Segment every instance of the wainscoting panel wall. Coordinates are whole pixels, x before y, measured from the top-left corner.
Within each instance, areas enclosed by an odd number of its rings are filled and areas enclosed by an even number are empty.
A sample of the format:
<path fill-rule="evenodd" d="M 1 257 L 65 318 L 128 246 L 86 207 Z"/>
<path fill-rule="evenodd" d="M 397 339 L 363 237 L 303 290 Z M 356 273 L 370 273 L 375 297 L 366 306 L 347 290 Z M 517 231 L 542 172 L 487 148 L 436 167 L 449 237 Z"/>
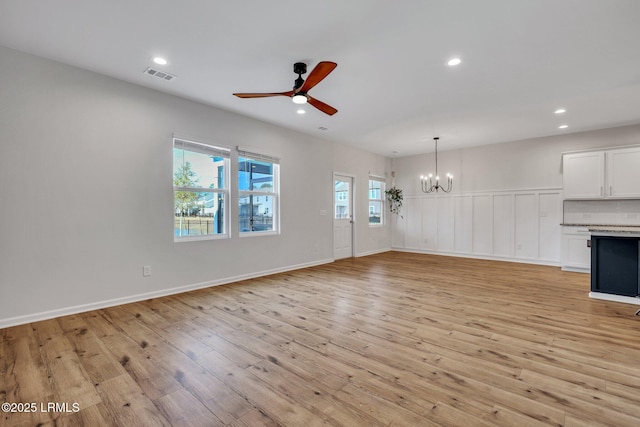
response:
<path fill-rule="evenodd" d="M 462 196 L 454 196 L 454 208 L 455 212 L 454 219 L 454 242 L 455 240 L 454 252 L 463 253 L 470 253 L 472 246 L 472 196 Z M 437 200 L 437 196 L 433 198 Z"/>
<path fill-rule="evenodd" d="M 492 255 L 493 249 L 493 205 L 492 196 L 488 195 L 474 195 L 473 199 L 472 244 L 472 252 L 476 254 L 488 255 Z"/>
<path fill-rule="evenodd" d="M 539 240 L 540 244 L 539 255 L 539 259 L 543 261 L 556 261 L 561 260 L 561 226 L 558 224 L 562 222 L 562 198 L 558 194 L 550 193 L 539 193 Z M 556 242 L 553 244 L 543 244 L 543 242 Z"/>
<path fill-rule="evenodd" d="M 425 250 L 433 251 L 438 250 L 437 242 L 438 238 L 437 204 L 437 200 L 433 198 L 422 198 L 422 212 L 424 213 L 422 216 L 422 237 L 420 247 Z"/>
<path fill-rule="evenodd" d="M 538 252 L 538 239 L 536 238 L 538 233 L 538 222 L 537 224 L 538 215 L 536 203 L 537 201 L 536 194 L 531 193 L 527 194 L 515 194 L 515 229 L 516 257 L 526 259 L 535 259 Z"/>
<path fill-rule="evenodd" d="M 497 194 L 492 196 L 493 204 L 493 255 L 500 257 L 512 258 L 515 254 L 514 249 L 514 194 Z"/>
<path fill-rule="evenodd" d="M 454 251 L 454 199 L 450 196 L 446 196 L 438 199 L 437 207 L 438 209 L 438 249 L 441 251 Z"/>
<path fill-rule="evenodd" d="M 506 191 L 466 194 L 447 194 L 406 196 L 401 216 L 396 217 L 393 229 L 393 249 L 398 250 L 456 255 L 484 258 L 501 259 L 553 265 L 560 265 L 561 250 L 562 195 L 560 189 L 537 189 L 525 191 Z"/>

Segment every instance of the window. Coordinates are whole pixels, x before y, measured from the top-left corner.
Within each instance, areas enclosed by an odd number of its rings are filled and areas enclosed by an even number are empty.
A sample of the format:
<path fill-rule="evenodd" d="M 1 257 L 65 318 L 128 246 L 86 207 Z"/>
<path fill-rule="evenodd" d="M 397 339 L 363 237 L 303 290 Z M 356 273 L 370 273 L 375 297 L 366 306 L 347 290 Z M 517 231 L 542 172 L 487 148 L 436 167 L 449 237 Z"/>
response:
<path fill-rule="evenodd" d="M 173 143 L 173 175 L 174 197 L 174 240 L 179 241 L 208 239 L 228 236 L 227 206 L 225 202 L 228 198 L 228 175 L 230 150 L 197 142 L 174 138 Z"/>
<path fill-rule="evenodd" d="M 278 232 L 279 190 L 279 159 L 274 157 L 248 151 L 244 149 L 238 148 L 238 183 L 239 197 L 238 201 L 239 215 L 239 230 L 241 235 L 264 234 Z"/>
<path fill-rule="evenodd" d="M 345 219 L 350 217 L 351 213 L 349 196 L 350 186 L 350 182 L 345 180 L 339 179 L 335 179 L 334 185 L 335 189 L 335 219 Z"/>
<path fill-rule="evenodd" d="M 369 225 L 379 225 L 383 224 L 383 214 L 385 183 L 382 178 L 380 178 L 369 176 Z"/>

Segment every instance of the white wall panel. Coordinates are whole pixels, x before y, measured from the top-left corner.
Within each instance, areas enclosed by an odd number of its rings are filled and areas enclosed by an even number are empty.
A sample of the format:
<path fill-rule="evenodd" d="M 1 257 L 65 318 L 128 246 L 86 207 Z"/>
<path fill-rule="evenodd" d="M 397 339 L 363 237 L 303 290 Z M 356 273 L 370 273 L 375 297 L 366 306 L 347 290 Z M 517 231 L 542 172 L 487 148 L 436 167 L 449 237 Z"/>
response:
<path fill-rule="evenodd" d="M 401 214 L 398 215 L 394 214 L 388 214 L 387 218 L 391 221 L 392 235 L 392 246 L 400 248 L 406 246 L 405 242 L 406 216 L 407 209 L 405 201 L 405 206 L 403 206 Z"/>
<path fill-rule="evenodd" d="M 515 239 L 516 249 L 515 254 L 517 258 L 538 259 L 538 219 L 536 194 L 515 194 Z"/>
<path fill-rule="evenodd" d="M 523 260 L 548 264 L 559 264 L 561 260 L 561 243 L 562 201 L 561 190 L 521 191 L 455 195 L 426 196 L 407 199 L 405 215 L 406 231 L 398 229 L 403 236 L 394 239 L 394 247 L 404 249 L 432 252 L 453 253 L 464 255 L 504 259 Z M 395 244 L 402 241 L 404 246 Z"/>
<path fill-rule="evenodd" d="M 406 200 L 406 210 L 405 214 L 406 226 L 404 240 L 407 249 L 421 249 L 422 223 L 422 200 L 418 198 L 410 198 Z"/>
<path fill-rule="evenodd" d="M 472 253 L 472 234 L 473 212 L 473 201 L 471 196 L 456 196 L 454 199 L 454 214 L 455 226 L 454 247 L 456 252 L 465 253 Z"/>
<path fill-rule="evenodd" d="M 421 248 L 423 249 L 432 251 L 437 250 L 438 224 L 438 220 L 437 199 L 434 197 L 427 197 L 422 199 L 422 235 Z"/>
<path fill-rule="evenodd" d="M 438 251 L 447 252 L 452 252 L 454 249 L 454 204 L 452 196 L 437 197 L 438 205 Z"/>
<path fill-rule="evenodd" d="M 474 195 L 472 198 L 473 202 L 472 233 L 472 245 L 473 253 L 479 255 L 491 255 L 493 247 L 493 203 L 491 195 Z"/>
<path fill-rule="evenodd" d="M 493 196 L 493 255 L 501 257 L 514 257 L 514 194 L 499 194 Z"/>
<path fill-rule="evenodd" d="M 561 236 L 562 230 L 560 224 L 562 221 L 562 198 L 559 191 L 554 193 L 539 193 L 539 259 L 546 261 L 561 261 Z"/>

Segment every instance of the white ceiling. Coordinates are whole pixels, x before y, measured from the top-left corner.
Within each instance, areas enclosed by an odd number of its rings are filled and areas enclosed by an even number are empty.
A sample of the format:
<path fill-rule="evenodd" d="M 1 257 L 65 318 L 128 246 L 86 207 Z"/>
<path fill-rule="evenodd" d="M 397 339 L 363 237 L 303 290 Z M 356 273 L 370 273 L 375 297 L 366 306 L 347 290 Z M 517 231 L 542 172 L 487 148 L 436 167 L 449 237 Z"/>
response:
<path fill-rule="evenodd" d="M 223 0 L 0 0 L 0 45 L 46 57 L 128 81 L 380 154 L 402 156 L 433 151 L 432 137 L 440 136 L 440 150 L 640 123 L 640 0 L 324 0 L 320 1 L 260 0 L 227 1 Z M 340 110 L 330 117 L 307 105 L 307 115 L 296 115 L 297 106 L 284 97 L 239 100 L 232 92 L 278 92 L 290 90 L 296 77 L 292 70 L 293 62 L 306 61 L 310 70 L 321 60 L 337 61 L 339 67 L 309 93 Z M 178 76 L 169 83 L 142 73 L 149 65 Z M 168 66 L 155 66 L 150 60 L 158 55 L 168 58 Z M 447 67 L 446 62 L 456 55 L 464 61 L 456 68 Z M 562 117 L 553 113 L 559 106 L 568 109 Z M 557 129 L 563 122 L 570 126 L 564 130 Z"/>

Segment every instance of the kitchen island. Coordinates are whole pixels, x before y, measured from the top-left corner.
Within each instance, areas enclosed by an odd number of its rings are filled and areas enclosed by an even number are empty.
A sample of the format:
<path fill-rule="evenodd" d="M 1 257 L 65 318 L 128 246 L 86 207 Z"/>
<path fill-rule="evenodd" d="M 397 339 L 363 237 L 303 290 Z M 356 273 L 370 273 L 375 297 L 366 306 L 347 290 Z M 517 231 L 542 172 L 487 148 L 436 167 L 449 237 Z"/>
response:
<path fill-rule="evenodd" d="M 640 305 L 640 226 L 594 226 L 589 228 L 591 235 L 591 290 L 589 297 L 594 298 L 629 303 Z"/>

